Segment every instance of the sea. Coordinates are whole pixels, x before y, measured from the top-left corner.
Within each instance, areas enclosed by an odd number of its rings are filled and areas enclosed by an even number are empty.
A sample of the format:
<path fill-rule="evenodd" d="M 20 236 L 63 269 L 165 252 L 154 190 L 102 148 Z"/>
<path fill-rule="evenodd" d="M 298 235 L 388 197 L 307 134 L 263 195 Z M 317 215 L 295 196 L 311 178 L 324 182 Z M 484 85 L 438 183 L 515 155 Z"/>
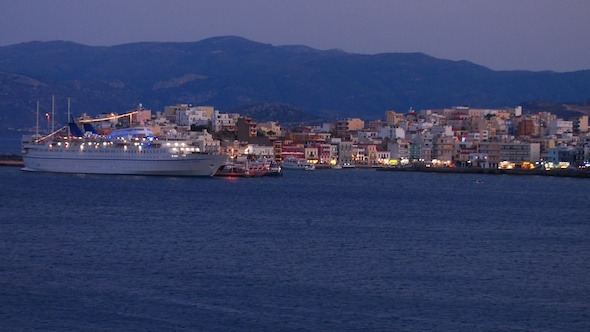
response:
<path fill-rule="evenodd" d="M 531 176 L 381 172 L 371 169 L 284 171 L 284 177 L 240 178 L 200 178 L 27 173 L 15 167 L 0 167 L 0 330 L 119 331 L 501 331 L 590 331 L 590 179 Z"/>

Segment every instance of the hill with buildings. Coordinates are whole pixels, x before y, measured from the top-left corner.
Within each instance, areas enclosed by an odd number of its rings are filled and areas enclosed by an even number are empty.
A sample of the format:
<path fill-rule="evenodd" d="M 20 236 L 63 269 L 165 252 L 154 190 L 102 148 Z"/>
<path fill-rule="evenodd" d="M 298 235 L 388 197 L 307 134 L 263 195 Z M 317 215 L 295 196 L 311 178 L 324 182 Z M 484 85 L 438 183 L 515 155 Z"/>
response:
<path fill-rule="evenodd" d="M 357 116 L 367 119 L 382 117 L 386 109 L 399 110 L 447 107 L 455 105 L 470 105 L 476 107 L 495 107 L 510 106 L 531 100 L 545 100 L 561 103 L 582 103 L 590 98 L 590 70 L 564 73 L 517 71 L 496 71 L 465 61 L 442 60 L 418 53 L 394 53 L 370 55 L 348 53 L 337 50 L 322 51 L 303 46 L 276 46 L 254 42 L 238 37 L 216 37 L 197 42 L 183 43 L 165 43 L 147 42 L 104 47 L 95 47 L 62 41 L 26 43 L 0 47 L 0 127 L 30 127 L 35 121 L 35 104 L 40 101 L 43 114 L 51 109 L 51 96 L 55 94 L 58 117 L 65 118 L 67 97 L 72 97 L 72 113 L 124 112 L 140 103 L 153 110 L 162 110 L 165 105 L 184 103 L 213 106 L 223 111 L 245 108 L 256 114 L 274 114 L 279 121 L 299 122 L 308 119 L 332 119 L 348 116 Z"/>

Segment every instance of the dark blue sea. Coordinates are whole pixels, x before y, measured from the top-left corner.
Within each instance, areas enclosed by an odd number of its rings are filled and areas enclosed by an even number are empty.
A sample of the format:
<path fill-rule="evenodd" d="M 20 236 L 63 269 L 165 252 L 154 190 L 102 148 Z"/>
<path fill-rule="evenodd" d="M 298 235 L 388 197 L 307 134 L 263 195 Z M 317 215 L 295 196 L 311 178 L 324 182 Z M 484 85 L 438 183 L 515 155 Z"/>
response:
<path fill-rule="evenodd" d="M 0 167 L 0 331 L 54 330 L 197 331 L 340 331 L 344 330 L 397 331 L 433 330 L 440 331 L 590 331 L 590 180 L 528 176 L 380 172 L 372 170 L 287 171 L 283 177 L 246 179 L 79 175 L 30 173 L 11 167 Z"/>
<path fill-rule="evenodd" d="M 7 154 L 21 154 L 21 139 L 22 135 L 17 137 L 16 133 L 12 133 L 6 134 L 0 133 L 0 155 Z"/>

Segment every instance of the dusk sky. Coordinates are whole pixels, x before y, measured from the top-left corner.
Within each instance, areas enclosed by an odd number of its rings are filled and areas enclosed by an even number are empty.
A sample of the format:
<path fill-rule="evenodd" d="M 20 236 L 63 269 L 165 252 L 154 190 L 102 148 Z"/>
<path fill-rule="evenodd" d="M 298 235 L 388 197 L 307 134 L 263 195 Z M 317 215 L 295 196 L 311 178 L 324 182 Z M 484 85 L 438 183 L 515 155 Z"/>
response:
<path fill-rule="evenodd" d="M 341 49 L 347 52 L 369 54 L 396 52 L 422 52 L 438 58 L 454 60 L 467 60 L 497 70 L 543 70 L 566 71 L 590 69 L 590 0 L 495 0 L 489 1 L 467 0 L 410 0 L 406 1 L 380 0 L 371 1 L 339 0 L 332 1 L 312 0 L 281 1 L 273 0 L 218 0 L 212 1 L 168 0 L 54 0 L 50 1 L 12 0 L 0 0 L 0 46 L 32 41 L 66 40 L 89 45 L 112 45 L 144 41 L 196 41 L 215 36 L 235 35 L 259 42 L 277 45 L 304 45 L 319 49 Z"/>

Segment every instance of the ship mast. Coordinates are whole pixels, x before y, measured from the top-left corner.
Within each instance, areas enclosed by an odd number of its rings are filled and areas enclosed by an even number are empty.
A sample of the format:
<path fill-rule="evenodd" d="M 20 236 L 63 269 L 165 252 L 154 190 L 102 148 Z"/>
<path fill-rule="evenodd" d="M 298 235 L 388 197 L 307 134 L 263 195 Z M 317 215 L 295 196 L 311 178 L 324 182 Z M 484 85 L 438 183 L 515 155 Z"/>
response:
<path fill-rule="evenodd" d="M 69 123 L 71 115 L 70 106 L 70 97 L 68 97 L 68 103 L 67 108 L 68 106 L 67 111 L 68 111 L 67 120 Z M 71 136 L 70 127 L 68 124 L 68 130 L 67 128 L 68 132 L 66 133 L 68 133 L 68 137 L 70 137 Z"/>
<path fill-rule="evenodd" d="M 51 117 L 52 121 L 51 132 L 54 132 L 55 128 L 55 97 L 56 96 L 52 95 L 52 113 Z"/>
<path fill-rule="evenodd" d="M 40 136 L 39 135 L 39 101 L 37 101 L 36 114 L 36 137 Z"/>

